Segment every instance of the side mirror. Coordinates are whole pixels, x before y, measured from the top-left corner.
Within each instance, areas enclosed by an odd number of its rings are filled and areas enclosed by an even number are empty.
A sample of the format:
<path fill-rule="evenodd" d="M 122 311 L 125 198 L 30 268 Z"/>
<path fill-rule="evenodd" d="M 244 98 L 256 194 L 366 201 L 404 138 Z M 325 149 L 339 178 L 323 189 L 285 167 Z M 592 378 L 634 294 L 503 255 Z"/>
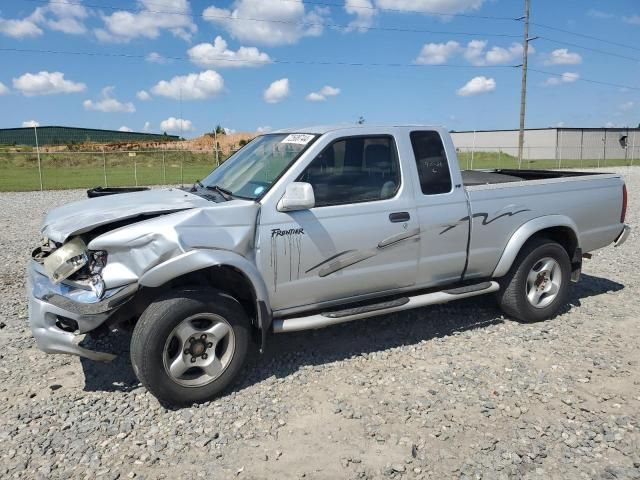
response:
<path fill-rule="evenodd" d="M 315 207 L 315 198 L 313 188 L 311 184 L 304 182 L 294 182 L 288 185 L 287 185 L 285 193 L 278 203 L 277 206 L 277 210 L 283 212 L 302 210 L 306 210 Z"/>

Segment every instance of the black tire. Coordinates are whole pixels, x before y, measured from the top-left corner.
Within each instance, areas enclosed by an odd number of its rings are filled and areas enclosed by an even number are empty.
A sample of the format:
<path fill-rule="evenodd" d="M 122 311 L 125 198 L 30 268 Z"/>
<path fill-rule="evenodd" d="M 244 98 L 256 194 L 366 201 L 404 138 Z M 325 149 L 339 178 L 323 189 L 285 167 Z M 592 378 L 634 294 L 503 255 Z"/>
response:
<path fill-rule="evenodd" d="M 571 263 L 567 251 L 558 243 L 544 237 L 534 237 L 525 244 L 516 258 L 509 272 L 499 280 L 501 288 L 497 295 L 499 305 L 505 314 L 519 321 L 528 323 L 541 321 L 554 317 L 565 303 L 567 297 L 571 274 Z M 537 308 L 527 299 L 527 277 L 534 267 L 544 258 L 551 258 L 559 264 L 561 275 L 560 287 L 554 299 L 547 305 Z"/>
<path fill-rule="evenodd" d="M 172 292 L 156 300 L 143 312 L 134 329 L 131 342 L 130 357 L 135 374 L 144 387 L 163 403 L 176 406 L 183 406 L 212 400 L 227 388 L 236 378 L 245 363 L 251 336 L 249 319 L 241 306 L 234 298 L 212 289 L 205 290 L 185 290 Z M 164 363 L 165 347 L 174 329 L 186 319 L 199 314 L 212 314 L 223 318 L 232 330 L 235 345 L 229 362 L 221 375 L 204 386 L 185 386 L 178 383 L 169 375 Z"/>

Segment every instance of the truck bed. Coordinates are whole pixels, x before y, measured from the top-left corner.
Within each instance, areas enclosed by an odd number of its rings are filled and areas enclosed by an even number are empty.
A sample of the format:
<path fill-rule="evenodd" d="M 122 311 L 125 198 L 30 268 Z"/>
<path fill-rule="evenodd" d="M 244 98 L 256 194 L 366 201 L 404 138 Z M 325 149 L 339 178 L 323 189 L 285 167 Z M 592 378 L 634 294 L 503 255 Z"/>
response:
<path fill-rule="evenodd" d="M 564 178 L 569 177 L 598 175 L 601 173 L 567 171 L 545 170 L 528 170 L 506 169 L 495 169 L 491 170 L 462 170 L 463 185 L 468 186 L 472 186 L 526 181 Z"/>

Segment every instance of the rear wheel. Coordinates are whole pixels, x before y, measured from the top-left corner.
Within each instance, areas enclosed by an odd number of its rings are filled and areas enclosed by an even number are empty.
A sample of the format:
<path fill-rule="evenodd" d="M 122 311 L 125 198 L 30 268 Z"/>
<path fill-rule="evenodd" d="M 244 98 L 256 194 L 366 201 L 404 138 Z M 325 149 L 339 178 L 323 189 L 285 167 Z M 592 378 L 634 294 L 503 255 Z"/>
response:
<path fill-rule="evenodd" d="M 526 243 L 515 261 L 510 271 L 500 282 L 502 287 L 498 294 L 498 302 L 503 311 L 508 315 L 524 322 L 535 322 L 554 317 L 566 301 L 571 274 L 571 265 L 569 256 L 563 246 L 553 241 L 545 238 L 535 238 Z"/>
<path fill-rule="evenodd" d="M 245 312 L 234 298 L 211 289 L 174 292 L 153 302 L 141 316 L 134 330 L 131 345 L 131 360 L 135 373 L 142 384 L 161 401 L 174 405 L 186 405 L 211 400 L 224 390 L 235 378 L 244 364 L 250 340 L 250 324 Z"/>

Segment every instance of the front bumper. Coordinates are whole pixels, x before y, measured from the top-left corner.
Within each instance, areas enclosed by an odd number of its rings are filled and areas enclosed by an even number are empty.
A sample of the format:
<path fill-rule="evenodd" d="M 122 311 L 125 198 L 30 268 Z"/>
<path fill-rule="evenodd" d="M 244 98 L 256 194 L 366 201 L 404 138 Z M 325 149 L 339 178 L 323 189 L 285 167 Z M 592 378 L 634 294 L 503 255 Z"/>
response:
<path fill-rule="evenodd" d="M 109 353 L 91 351 L 78 345 L 84 338 L 84 334 L 100 326 L 138 290 L 137 284 L 107 290 L 101 299 L 97 298 L 93 292 L 63 283 L 55 284 L 45 275 L 41 266 L 36 261 L 31 261 L 28 268 L 27 289 L 30 327 L 39 349 L 48 353 L 63 353 L 77 355 L 99 361 L 110 361 L 116 356 Z M 78 325 L 74 331 L 70 331 L 69 324 Z"/>
<path fill-rule="evenodd" d="M 617 247 L 625 243 L 629 236 L 631 231 L 631 228 L 627 225 L 625 224 L 622 231 L 615 240 L 614 242 L 614 246 Z"/>

